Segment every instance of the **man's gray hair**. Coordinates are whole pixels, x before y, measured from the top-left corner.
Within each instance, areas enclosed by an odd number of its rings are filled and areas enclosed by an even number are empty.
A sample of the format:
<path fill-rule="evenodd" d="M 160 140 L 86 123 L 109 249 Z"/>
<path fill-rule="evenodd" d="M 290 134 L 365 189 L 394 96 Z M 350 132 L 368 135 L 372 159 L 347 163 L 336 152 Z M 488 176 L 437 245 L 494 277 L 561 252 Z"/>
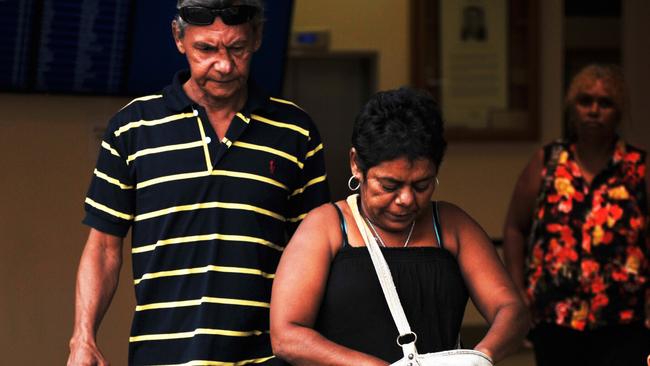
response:
<path fill-rule="evenodd" d="M 258 11 L 256 13 L 249 23 L 250 23 L 254 31 L 257 32 L 262 27 L 264 20 L 264 4 L 263 0 L 177 0 L 177 9 L 186 6 L 200 6 L 210 8 L 223 8 L 234 5 L 246 5 L 255 7 Z M 179 36 L 181 39 L 188 24 L 177 13 L 175 20 L 179 28 Z"/>

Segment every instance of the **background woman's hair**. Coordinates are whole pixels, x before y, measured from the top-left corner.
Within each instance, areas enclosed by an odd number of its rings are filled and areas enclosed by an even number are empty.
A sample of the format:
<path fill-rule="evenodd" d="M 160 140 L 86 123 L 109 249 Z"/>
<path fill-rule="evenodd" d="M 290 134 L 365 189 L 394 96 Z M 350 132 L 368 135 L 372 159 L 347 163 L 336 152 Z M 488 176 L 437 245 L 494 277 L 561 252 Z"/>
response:
<path fill-rule="evenodd" d="M 568 88 L 565 99 L 565 109 L 567 120 L 565 127 L 566 136 L 571 140 L 577 139 L 575 123 L 575 107 L 577 98 L 588 89 L 594 86 L 597 81 L 601 81 L 605 90 L 611 99 L 617 114 L 617 119 L 620 124 L 626 117 L 627 104 L 627 93 L 622 71 L 619 66 L 611 64 L 589 64 L 575 74 Z"/>
<path fill-rule="evenodd" d="M 383 162 L 404 156 L 413 161 L 419 158 L 429 159 L 439 168 L 445 152 L 447 143 L 444 138 L 443 123 L 440 110 L 437 104 L 429 94 L 419 90 L 404 87 L 399 89 L 379 92 L 372 96 L 362 109 L 356 118 L 353 129 L 352 140 L 352 146 L 356 149 L 357 164 L 364 175 L 371 168 Z"/>
<path fill-rule="evenodd" d="M 604 88 L 611 98 L 616 110 L 621 116 L 627 107 L 625 84 L 622 72 L 619 66 L 608 64 L 590 64 L 579 71 L 573 78 L 567 92 L 565 100 L 565 107 L 570 108 L 575 104 L 577 97 L 587 89 L 591 87 L 599 80 L 603 83 Z"/>

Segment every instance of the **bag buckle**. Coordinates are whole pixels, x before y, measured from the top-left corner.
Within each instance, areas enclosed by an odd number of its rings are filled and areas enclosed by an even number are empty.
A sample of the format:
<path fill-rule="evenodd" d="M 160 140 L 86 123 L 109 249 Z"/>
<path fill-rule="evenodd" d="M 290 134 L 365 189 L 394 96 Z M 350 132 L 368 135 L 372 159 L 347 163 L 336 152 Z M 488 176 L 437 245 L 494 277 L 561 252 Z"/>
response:
<path fill-rule="evenodd" d="M 396 339 L 396 344 L 397 342 L 398 346 L 402 347 L 407 344 L 414 343 L 415 343 L 417 339 L 417 335 L 413 332 L 409 332 L 398 336 Z"/>

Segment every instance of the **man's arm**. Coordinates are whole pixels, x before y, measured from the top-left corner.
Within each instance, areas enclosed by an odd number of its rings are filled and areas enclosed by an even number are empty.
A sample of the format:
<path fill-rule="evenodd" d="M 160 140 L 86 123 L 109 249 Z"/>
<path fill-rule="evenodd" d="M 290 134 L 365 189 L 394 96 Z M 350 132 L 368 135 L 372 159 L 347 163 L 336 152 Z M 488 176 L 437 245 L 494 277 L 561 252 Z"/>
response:
<path fill-rule="evenodd" d="M 108 364 L 98 348 L 96 341 L 96 333 L 100 323 L 109 306 L 118 284 L 120 270 L 122 262 L 122 238 L 99 231 L 95 229 L 91 229 L 81 258 L 77 275 L 75 306 L 75 318 L 73 334 L 70 343 L 70 353 L 67 364 L 68 366 L 93 365 L 103 366 Z"/>

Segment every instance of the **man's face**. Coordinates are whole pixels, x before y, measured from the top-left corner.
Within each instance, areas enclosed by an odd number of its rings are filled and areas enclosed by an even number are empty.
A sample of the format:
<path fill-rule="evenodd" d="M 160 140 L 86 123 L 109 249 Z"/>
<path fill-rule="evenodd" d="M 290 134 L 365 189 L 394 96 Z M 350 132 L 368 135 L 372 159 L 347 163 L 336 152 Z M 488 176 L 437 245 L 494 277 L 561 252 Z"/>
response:
<path fill-rule="evenodd" d="M 259 48 L 260 38 L 249 23 L 231 26 L 224 24 L 219 17 L 211 25 L 203 26 L 187 25 L 183 39 L 179 37 L 178 27 L 174 27 L 174 33 L 176 45 L 179 51 L 186 55 L 191 71 L 190 87 L 203 94 L 202 96 L 218 100 L 226 100 L 236 96 L 246 85 L 249 73 L 250 60 L 254 52 Z"/>

